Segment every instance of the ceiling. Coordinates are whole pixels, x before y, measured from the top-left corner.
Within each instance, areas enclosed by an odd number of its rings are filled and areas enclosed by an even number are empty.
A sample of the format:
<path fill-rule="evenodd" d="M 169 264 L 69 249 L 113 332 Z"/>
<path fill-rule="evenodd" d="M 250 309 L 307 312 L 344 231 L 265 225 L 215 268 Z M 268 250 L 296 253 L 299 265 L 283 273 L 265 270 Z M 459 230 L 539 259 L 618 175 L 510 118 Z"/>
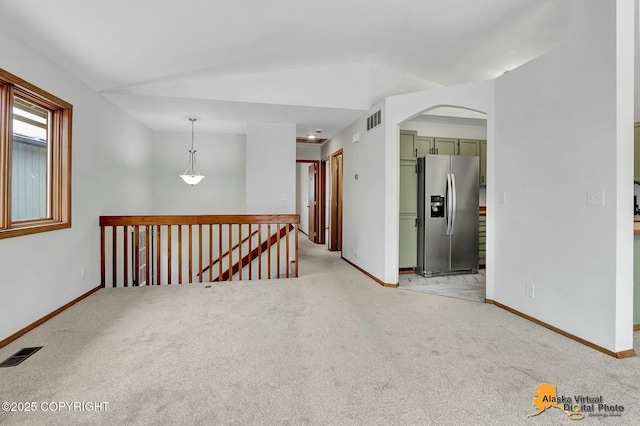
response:
<path fill-rule="evenodd" d="M 0 0 L 0 26 L 44 55 L 156 131 L 189 131 L 188 117 L 198 117 L 197 130 L 216 133 L 246 133 L 247 121 L 296 122 L 298 137 L 323 129 L 322 137 L 329 139 L 386 96 L 494 78 L 567 41 L 569 1 L 545 0 L 217 0 Z"/>

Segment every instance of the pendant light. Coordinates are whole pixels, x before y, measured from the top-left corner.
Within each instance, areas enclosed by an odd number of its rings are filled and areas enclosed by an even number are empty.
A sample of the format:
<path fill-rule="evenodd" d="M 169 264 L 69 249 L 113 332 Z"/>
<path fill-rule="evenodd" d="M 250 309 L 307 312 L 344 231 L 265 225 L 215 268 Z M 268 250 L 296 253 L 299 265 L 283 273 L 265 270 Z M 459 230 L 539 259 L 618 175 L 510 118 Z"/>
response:
<path fill-rule="evenodd" d="M 191 135 L 192 135 L 191 142 L 191 148 L 189 151 L 189 158 L 187 168 L 184 173 L 180 177 L 188 184 L 192 186 L 198 184 L 205 176 L 199 174 L 196 165 L 196 158 L 195 156 L 196 152 L 194 149 L 194 122 L 198 119 L 194 118 L 190 118 L 192 130 Z"/>

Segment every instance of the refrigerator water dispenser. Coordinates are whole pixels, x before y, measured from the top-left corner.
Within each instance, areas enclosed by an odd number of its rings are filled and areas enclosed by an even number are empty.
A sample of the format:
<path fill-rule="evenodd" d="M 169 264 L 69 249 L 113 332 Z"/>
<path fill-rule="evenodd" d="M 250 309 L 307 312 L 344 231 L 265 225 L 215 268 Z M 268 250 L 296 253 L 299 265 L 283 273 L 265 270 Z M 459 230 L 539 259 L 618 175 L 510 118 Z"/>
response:
<path fill-rule="evenodd" d="M 445 215 L 444 202 L 444 197 L 442 196 L 431 196 L 431 217 L 444 217 Z"/>

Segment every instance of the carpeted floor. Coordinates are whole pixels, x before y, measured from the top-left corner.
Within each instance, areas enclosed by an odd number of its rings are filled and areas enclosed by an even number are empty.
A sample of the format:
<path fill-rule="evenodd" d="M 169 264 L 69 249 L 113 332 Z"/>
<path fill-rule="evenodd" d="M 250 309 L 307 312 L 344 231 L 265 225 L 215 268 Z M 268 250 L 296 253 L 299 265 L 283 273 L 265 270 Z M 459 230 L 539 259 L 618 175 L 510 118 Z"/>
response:
<path fill-rule="evenodd" d="M 71 424 L 150 425 L 169 424 L 346 425 L 550 425 L 575 424 L 559 409 L 549 409 L 536 417 L 526 418 L 535 411 L 532 401 L 537 386 L 542 383 L 556 385 L 558 396 L 602 396 L 604 404 L 624 406 L 622 417 L 587 417 L 578 424 L 640 425 L 640 357 L 617 360 L 490 305 L 400 289 L 382 288 L 333 254 L 300 238 L 300 267 L 302 275 L 299 279 L 195 285 L 112 289 L 104 288 L 1 350 L 0 361 L 26 346 L 45 346 L 20 366 L 0 369 L 0 402 L 36 402 L 37 412 L 0 412 L 0 424 Z M 106 411 L 72 411 L 57 402 L 107 402 Z M 636 351 L 640 354 L 640 339 L 635 335 Z"/>

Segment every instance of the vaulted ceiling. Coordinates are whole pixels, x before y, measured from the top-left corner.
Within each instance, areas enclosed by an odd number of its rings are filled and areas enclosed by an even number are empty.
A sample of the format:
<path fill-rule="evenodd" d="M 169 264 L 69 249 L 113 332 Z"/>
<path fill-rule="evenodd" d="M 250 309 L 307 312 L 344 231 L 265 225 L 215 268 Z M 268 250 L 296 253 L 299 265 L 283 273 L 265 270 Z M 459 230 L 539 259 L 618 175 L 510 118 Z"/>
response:
<path fill-rule="evenodd" d="M 156 131 L 189 131 L 188 116 L 197 117 L 199 131 L 223 133 L 244 133 L 248 121 L 296 122 L 299 137 L 322 127 L 324 137 L 330 137 L 348 125 L 385 96 L 493 78 L 565 42 L 569 23 L 568 1 L 546 0 L 247 0 L 0 0 L 0 25 L 30 47 L 37 50 Z"/>

